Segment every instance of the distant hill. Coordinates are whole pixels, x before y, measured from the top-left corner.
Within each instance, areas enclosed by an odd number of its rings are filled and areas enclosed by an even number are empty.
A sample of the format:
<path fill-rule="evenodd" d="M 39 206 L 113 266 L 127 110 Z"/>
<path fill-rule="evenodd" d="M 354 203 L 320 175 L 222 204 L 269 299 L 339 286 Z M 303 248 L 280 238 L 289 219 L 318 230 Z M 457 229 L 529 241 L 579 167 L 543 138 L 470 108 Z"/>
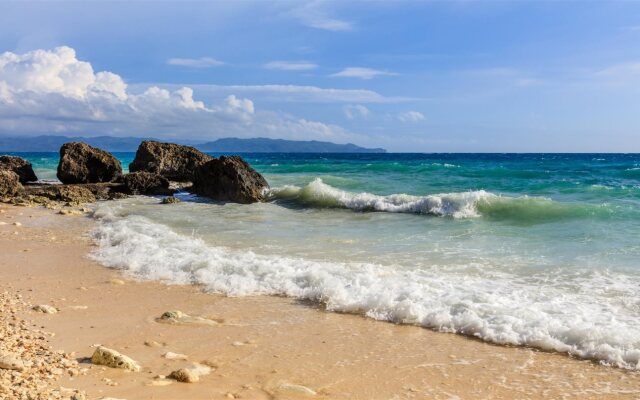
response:
<path fill-rule="evenodd" d="M 260 153 L 283 152 L 301 153 L 305 152 L 314 153 L 383 153 L 387 151 L 379 148 L 372 149 L 365 148 L 352 144 L 337 144 L 329 142 L 311 141 L 299 141 L 261 138 L 249 139 L 227 138 L 221 139 L 211 142 L 201 143 L 194 141 L 187 141 L 128 137 L 113 137 L 107 136 L 89 137 L 42 136 L 28 137 L 0 137 L 0 152 L 57 152 L 64 143 L 72 141 L 81 141 L 93 146 L 114 152 L 135 152 L 142 140 L 150 140 L 169 141 L 176 143 L 190 145 L 206 152 L 231 153 Z"/>
<path fill-rule="evenodd" d="M 263 153 L 385 153 L 386 150 L 379 148 L 364 148 L 350 143 L 346 144 L 337 144 L 329 142 L 315 141 L 298 141 L 278 139 L 258 138 L 249 139 L 229 138 L 223 138 L 215 141 L 196 145 L 200 150 L 210 152 L 233 153 L 240 152 Z"/>

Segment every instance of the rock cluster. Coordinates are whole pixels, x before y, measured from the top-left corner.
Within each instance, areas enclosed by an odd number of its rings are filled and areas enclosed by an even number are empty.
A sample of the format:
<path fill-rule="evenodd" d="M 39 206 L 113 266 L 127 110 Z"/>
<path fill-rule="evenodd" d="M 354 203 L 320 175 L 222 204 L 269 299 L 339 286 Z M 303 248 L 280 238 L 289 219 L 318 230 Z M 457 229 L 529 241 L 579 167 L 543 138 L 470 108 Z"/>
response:
<path fill-rule="evenodd" d="M 31 399 L 35 400 L 76 399 L 86 398 L 84 393 L 71 389 L 62 389 L 54 383 L 63 375 L 77 376 L 81 371 L 74 355 L 52 350 L 47 338 L 50 334 L 46 332 L 29 328 L 30 325 L 17 314 L 28 307 L 19 295 L 13 295 L 6 292 L 0 294 L 0 350 L 0 399 Z"/>
<path fill-rule="evenodd" d="M 103 150 L 92 147 L 85 143 L 77 142 L 72 142 L 63 144 L 60 150 L 60 160 L 57 171 L 57 177 L 63 183 L 73 184 L 74 183 L 89 183 L 114 182 L 121 178 L 122 174 L 122 169 L 119 161 L 110 153 Z"/>

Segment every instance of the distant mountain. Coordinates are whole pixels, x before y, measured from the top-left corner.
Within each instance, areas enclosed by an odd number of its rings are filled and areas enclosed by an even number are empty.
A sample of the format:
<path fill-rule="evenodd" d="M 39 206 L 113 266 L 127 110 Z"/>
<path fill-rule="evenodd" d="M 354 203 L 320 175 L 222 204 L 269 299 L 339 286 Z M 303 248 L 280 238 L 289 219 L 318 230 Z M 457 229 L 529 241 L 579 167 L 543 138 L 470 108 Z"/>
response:
<path fill-rule="evenodd" d="M 385 153 L 386 150 L 378 148 L 365 148 L 352 144 L 337 144 L 329 142 L 313 141 L 299 141 L 262 138 L 249 139 L 227 138 L 221 139 L 211 142 L 201 143 L 194 141 L 171 140 L 147 138 L 102 136 L 96 137 L 37 136 L 33 137 L 0 137 L 0 153 L 5 152 L 57 152 L 64 143 L 72 141 L 81 141 L 96 147 L 115 152 L 132 152 L 136 151 L 141 141 L 148 140 L 168 141 L 180 144 L 191 145 L 205 152 L 228 153 L 270 153 L 274 152 L 291 153 Z"/>
<path fill-rule="evenodd" d="M 368 153 L 385 153 L 386 150 L 379 148 L 364 148 L 350 143 L 346 144 L 337 144 L 329 142 L 315 141 L 298 141 L 278 139 L 258 138 L 249 139 L 229 138 L 225 138 L 195 146 L 201 150 L 208 152 L 233 153 L 239 152 L 262 153 Z"/>

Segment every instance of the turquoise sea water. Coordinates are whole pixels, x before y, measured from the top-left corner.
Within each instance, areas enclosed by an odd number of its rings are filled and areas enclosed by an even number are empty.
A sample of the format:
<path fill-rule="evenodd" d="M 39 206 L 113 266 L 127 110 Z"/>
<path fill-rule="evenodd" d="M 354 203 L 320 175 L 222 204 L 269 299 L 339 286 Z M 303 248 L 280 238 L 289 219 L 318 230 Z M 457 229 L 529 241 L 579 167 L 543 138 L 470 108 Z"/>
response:
<path fill-rule="evenodd" d="M 368 154 L 356 155 L 246 154 L 246 158 L 271 184 L 268 203 L 251 205 L 217 204 L 182 193 L 183 203 L 176 206 L 161 206 L 156 198 L 141 197 L 97 205 L 96 258 L 107 266 L 125 269 L 140 278 L 202 284 L 210 290 L 233 295 L 274 294 L 305 298 L 323 303 L 330 310 L 362 314 L 368 317 L 470 335 L 496 343 L 523 345 L 564 352 L 626 368 L 640 368 L 640 155 L 612 154 Z M 39 177 L 54 180 L 57 154 L 21 154 L 33 162 Z M 126 166 L 133 159 L 133 153 L 116 154 Z"/>

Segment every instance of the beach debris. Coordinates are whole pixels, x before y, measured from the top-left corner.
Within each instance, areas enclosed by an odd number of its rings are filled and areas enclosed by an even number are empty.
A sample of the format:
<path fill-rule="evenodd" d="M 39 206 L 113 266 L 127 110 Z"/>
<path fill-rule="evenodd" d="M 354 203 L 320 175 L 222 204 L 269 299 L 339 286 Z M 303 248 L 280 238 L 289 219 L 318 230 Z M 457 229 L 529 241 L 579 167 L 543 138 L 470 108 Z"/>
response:
<path fill-rule="evenodd" d="M 164 204 L 176 204 L 181 202 L 182 201 L 178 198 L 174 196 L 170 196 L 162 199 L 161 203 Z"/>
<path fill-rule="evenodd" d="M 15 355 L 11 353 L 3 351 L 0 351 L 0 369 L 14 370 L 18 371 L 22 371 L 25 366 L 23 361 Z"/>
<path fill-rule="evenodd" d="M 122 176 L 122 170 L 120 161 L 109 152 L 91 146 L 85 143 L 77 142 L 70 142 L 62 145 L 60 152 L 60 159 L 57 170 L 57 177 L 64 184 L 85 183 L 114 182 Z"/>
<path fill-rule="evenodd" d="M 49 305 L 43 304 L 40 305 L 32 306 L 32 310 L 43 313 L 48 314 L 55 314 L 58 312 L 58 308 Z"/>
<path fill-rule="evenodd" d="M 137 372 L 141 369 L 138 363 L 132 359 L 122 354 L 115 350 L 107 348 L 103 346 L 98 346 L 91 357 L 91 362 L 96 365 L 103 365 L 108 367 L 128 370 Z"/>
<path fill-rule="evenodd" d="M 171 310 L 163 313 L 156 321 L 161 323 L 180 324 L 190 324 L 213 325 L 218 325 L 218 322 L 207 318 L 196 316 L 191 316 L 182 312 L 178 310 Z"/>
<path fill-rule="evenodd" d="M 168 377 L 177 381 L 185 383 L 194 383 L 199 381 L 200 377 L 210 374 L 211 368 L 205 365 L 197 363 L 190 364 L 190 366 L 173 371 Z"/>
<path fill-rule="evenodd" d="M 188 359 L 188 355 L 178 353 L 170 352 L 171 351 L 164 353 L 162 357 L 171 360 L 186 360 Z"/>

